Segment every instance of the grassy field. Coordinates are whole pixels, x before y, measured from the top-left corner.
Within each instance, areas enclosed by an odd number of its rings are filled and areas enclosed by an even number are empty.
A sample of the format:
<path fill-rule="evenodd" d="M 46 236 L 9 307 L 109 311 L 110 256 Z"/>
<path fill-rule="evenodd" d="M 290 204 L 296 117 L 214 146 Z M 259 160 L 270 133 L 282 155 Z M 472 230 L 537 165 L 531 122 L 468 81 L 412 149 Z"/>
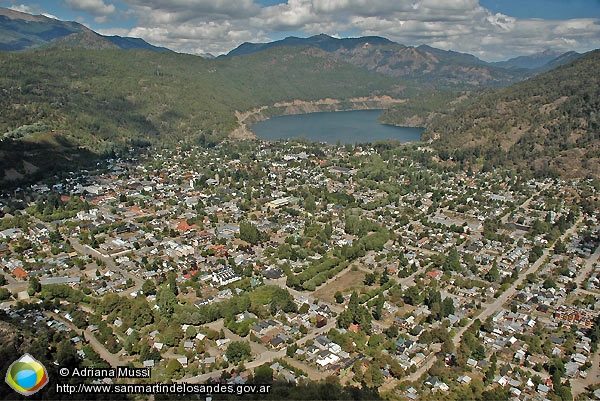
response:
<path fill-rule="evenodd" d="M 334 303 L 334 294 L 339 291 L 345 294 L 350 292 L 354 289 L 357 290 L 364 285 L 363 283 L 366 273 L 360 270 L 357 271 L 349 270 L 347 272 L 330 283 L 323 286 L 314 293 L 315 298 L 323 300 L 327 302 Z"/>

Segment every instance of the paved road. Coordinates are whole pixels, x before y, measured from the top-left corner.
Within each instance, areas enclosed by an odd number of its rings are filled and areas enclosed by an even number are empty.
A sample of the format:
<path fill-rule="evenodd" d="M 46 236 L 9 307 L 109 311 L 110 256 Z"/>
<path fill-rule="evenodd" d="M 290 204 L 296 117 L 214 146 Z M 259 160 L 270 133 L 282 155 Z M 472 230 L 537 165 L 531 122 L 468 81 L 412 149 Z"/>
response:
<path fill-rule="evenodd" d="M 540 258 L 525 271 L 520 272 L 517 280 L 505 291 L 491 303 L 482 305 L 482 309 L 478 315 L 473 317 L 473 319 L 478 318 L 483 322 L 486 319 L 499 311 L 505 303 L 515 295 L 517 288 L 525 279 L 528 274 L 536 272 L 542 265 L 550 254 L 551 249 L 546 248 Z M 422 366 L 414 373 L 402 379 L 402 381 L 415 381 L 424 373 L 433 366 L 436 360 L 432 353 Z M 453 343 L 456 349 L 460 341 L 468 326 L 458 328 L 453 339 Z M 581 217 L 561 236 L 561 240 L 563 240 L 576 231 L 583 218 Z M 386 382 L 380 389 L 380 391 L 388 391 L 393 389 L 400 380 L 393 379 Z"/>
<path fill-rule="evenodd" d="M 586 387 L 590 385 L 600 383 L 600 349 L 591 357 L 591 362 L 592 366 L 587 370 L 587 378 L 579 378 L 571 380 L 571 384 L 573 396 L 576 397 L 586 391 Z M 577 285 L 579 287 L 594 269 L 594 264 L 597 263 L 600 256 L 600 246 L 598 246 L 595 251 L 586 261 L 584 266 L 578 274 L 574 281 Z M 596 296 L 598 295 L 578 288 L 577 292 L 589 293 Z"/>
<path fill-rule="evenodd" d="M 574 280 L 574 282 L 577 286 L 567 297 L 561 298 L 558 302 L 558 306 L 562 305 L 572 300 L 582 294 L 595 296 L 596 298 L 599 294 L 596 292 L 594 292 L 583 289 L 581 286 L 584 281 L 590 274 L 594 269 L 594 265 L 598 260 L 600 256 L 600 245 L 593 254 L 586 260 L 582 269 L 578 272 L 577 276 Z"/>
<path fill-rule="evenodd" d="M 584 267 L 580 271 L 574 281 L 577 285 L 578 288 L 587 277 L 591 274 L 594 269 L 594 264 L 597 263 L 600 256 L 600 246 L 598 246 L 595 251 L 585 262 Z"/>
<path fill-rule="evenodd" d="M 543 191 L 549 188 L 552 184 L 552 182 L 545 184 L 542 188 L 535 192 L 520 205 L 519 208 L 526 209 L 529 205 L 531 201 L 535 198 Z M 502 224 L 506 224 L 510 215 L 510 213 L 506 213 L 502 218 L 501 220 Z"/>
<path fill-rule="evenodd" d="M 143 279 L 131 273 L 124 268 L 117 266 L 111 257 L 103 254 L 87 245 L 84 245 L 79 242 L 77 238 L 70 238 L 71 246 L 79 253 L 85 255 L 90 255 L 93 257 L 99 258 L 105 262 L 107 267 L 113 272 L 122 274 L 126 278 L 133 280 L 134 286 L 121 293 L 121 295 L 127 295 L 140 290 L 144 282 Z"/>
<path fill-rule="evenodd" d="M 519 272 L 519 276 L 515 282 L 512 285 L 490 304 L 486 305 L 482 310 L 478 317 L 482 322 L 490 316 L 500 310 L 501 307 L 511 298 L 515 295 L 518 286 L 522 284 L 528 274 L 535 273 L 542 265 L 550 255 L 551 249 L 547 247 L 540 258 L 525 271 Z M 560 237 L 561 241 L 574 233 L 582 220 L 582 216 Z"/>
<path fill-rule="evenodd" d="M 53 312 L 44 312 L 45 316 L 50 316 L 54 319 L 63 323 L 72 329 L 76 333 L 80 336 L 83 336 L 97 353 L 101 356 L 100 357 L 110 364 L 111 367 L 123 366 L 127 365 L 127 361 L 122 360 L 118 355 L 110 353 L 99 340 L 95 337 L 93 333 L 87 329 L 83 331 L 79 329 L 73 324 L 64 318 L 60 315 Z"/>

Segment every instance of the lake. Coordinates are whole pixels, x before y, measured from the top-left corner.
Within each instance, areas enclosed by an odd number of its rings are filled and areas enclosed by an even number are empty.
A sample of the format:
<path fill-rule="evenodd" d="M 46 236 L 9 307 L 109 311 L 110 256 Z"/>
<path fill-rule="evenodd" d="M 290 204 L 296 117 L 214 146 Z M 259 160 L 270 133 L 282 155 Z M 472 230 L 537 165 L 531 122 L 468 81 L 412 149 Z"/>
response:
<path fill-rule="evenodd" d="M 383 110 L 359 110 L 359 111 L 325 112 L 275 117 L 258 123 L 249 128 L 261 139 L 270 141 L 303 137 L 311 141 L 320 142 L 350 144 L 371 142 L 390 139 L 402 142 L 415 142 L 420 140 L 423 129 L 417 128 L 401 127 L 379 124 L 376 119 L 382 114 Z"/>

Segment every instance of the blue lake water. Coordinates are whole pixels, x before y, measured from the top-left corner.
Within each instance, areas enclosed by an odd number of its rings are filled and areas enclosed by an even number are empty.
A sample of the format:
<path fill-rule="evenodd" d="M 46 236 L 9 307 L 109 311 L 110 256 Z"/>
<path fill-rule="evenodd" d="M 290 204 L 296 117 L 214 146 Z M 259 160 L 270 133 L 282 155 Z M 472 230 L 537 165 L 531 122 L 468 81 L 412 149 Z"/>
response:
<path fill-rule="evenodd" d="M 270 141 L 303 137 L 311 141 L 320 142 L 350 144 L 371 142 L 390 139 L 402 142 L 415 142 L 420 140 L 423 129 L 419 128 L 399 127 L 388 125 L 379 124 L 376 119 L 382 114 L 382 110 L 360 110 L 360 111 L 326 112 L 275 117 L 258 123 L 249 128 L 261 139 Z"/>

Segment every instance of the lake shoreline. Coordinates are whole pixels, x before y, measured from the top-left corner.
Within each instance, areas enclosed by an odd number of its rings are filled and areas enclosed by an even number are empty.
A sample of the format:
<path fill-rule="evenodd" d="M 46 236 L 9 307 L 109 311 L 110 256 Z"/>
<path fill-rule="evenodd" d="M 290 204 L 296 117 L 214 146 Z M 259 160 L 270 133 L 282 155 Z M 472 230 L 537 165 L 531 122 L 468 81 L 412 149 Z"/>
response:
<path fill-rule="evenodd" d="M 272 141 L 302 138 L 315 142 L 325 142 L 331 144 L 341 143 L 349 144 L 374 142 L 380 140 L 397 140 L 401 142 L 420 142 L 423 129 L 412 127 L 401 127 L 378 123 L 377 118 L 383 113 L 382 108 L 372 110 L 346 110 L 308 113 L 279 116 L 258 122 L 252 126 L 252 130 L 256 137 L 261 140 Z"/>
<path fill-rule="evenodd" d="M 251 126 L 262 121 L 277 117 L 291 115 L 309 114 L 325 112 L 337 112 L 367 110 L 384 110 L 395 104 L 407 102 L 407 99 L 398 99 L 387 96 L 374 96 L 372 97 L 363 97 L 344 100 L 328 98 L 315 101 L 311 101 L 295 100 L 287 102 L 279 102 L 269 106 L 262 106 L 258 108 L 244 112 L 235 111 L 235 114 L 238 121 L 238 127 L 229 134 L 229 138 L 240 139 L 259 139 L 252 130 Z"/>

